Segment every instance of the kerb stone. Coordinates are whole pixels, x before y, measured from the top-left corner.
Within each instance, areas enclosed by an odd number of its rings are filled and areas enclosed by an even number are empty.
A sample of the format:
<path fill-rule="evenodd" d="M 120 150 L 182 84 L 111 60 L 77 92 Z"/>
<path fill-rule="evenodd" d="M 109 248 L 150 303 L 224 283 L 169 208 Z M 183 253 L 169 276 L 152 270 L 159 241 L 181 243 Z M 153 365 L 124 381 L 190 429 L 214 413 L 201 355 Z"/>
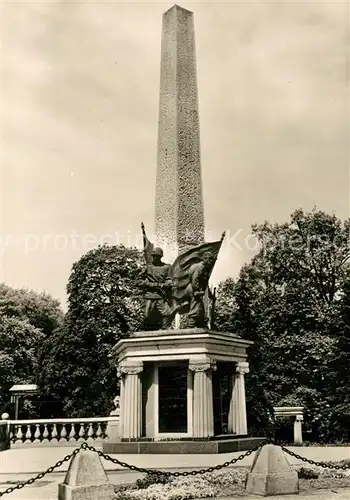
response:
<path fill-rule="evenodd" d="M 247 479 L 246 488 L 246 493 L 264 496 L 269 496 L 295 494 L 299 494 L 299 481 L 297 472 L 293 471 L 281 447 L 273 445 L 266 445 L 257 452 L 250 472 Z"/>
<path fill-rule="evenodd" d="M 112 500 L 114 497 L 114 487 L 108 480 L 107 476 L 100 459 L 97 453 L 86 450 L 82 450 L 72 459 L 63 484 L 58 484 L 58 500 Z"/>

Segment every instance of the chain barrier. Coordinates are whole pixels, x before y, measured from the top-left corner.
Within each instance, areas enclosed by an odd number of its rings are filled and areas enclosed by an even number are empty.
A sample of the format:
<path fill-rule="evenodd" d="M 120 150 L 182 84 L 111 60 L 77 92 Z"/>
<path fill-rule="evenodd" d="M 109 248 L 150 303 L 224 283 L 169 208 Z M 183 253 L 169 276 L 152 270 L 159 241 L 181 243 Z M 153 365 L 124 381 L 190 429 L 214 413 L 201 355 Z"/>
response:
<path fill-rule="evenodd" d="M 104 453 L 85 443 L 83 443 L 80 447 L 75 449 L 71 454 L 67 455 L 53 466 L 49 467 L 46 471 L 38 474 L 38 475 L 7 489 L 0 493 L 0 498 L 6 494 L 9 494 L 16 490 L 19 490 L 28 485 L 32 484 L 36 481 L 41 479 L 46 475 L 51 473 L 65 462 L 68 462 L 82 450 L 88 450 L 97 453 L 102 458 L 106 460 L 129 470 L 145 474 L 160 476 L 175 477 L 195 476 L 201 474 L 209 473 L 232 465 L 254 453 L 267 444 L 275 444 L 270 439 L 261 443 L 253 449 L 249 450 L 235 458 L 213 467 L 204 468 L 197 470 L 178 472 L 172 472 L 153 469 L 149 469 L 140 467 L 123 462 Z M 328 462 L 317 462 L 298 455 L 285 447 L 281 446 L 282 450 L 289 455 L 302 461 L 318 467 L 340 470 L 345 470 L 350 469 L 350 463 L 346 465 L 333 465 Z"/>
<path fill-rule="evenodd" d="M 322 462 L 314 461 L 305 457 L 303 457 L 297 454 L 283 446 L 281 446 L 282 450 L 289 455 L 306 463 L 308 463 L 315 466 L 323 468 L 327 468 L 339 470 L 346 470 L 350 469 L 350 461 L 348 464 L 340 465 L 334 465 L 328 462 Z"/>
<path fill-rule="evenodd" d="M 46 475 L 52 472 L 57 468 L 61 466 L 64 462 L 68 462 L 72 457 L 77 455 L 84 446 L 85 443 L 83 443 L 80 448 L 76 448 L 71 454 L 65 456 L 62 460 L 58 461 L 55 465 L 50 467 L 44 472 L 39 473 L 38 475 L 31 478 L 26 481 L 21 482 L 14 486 L 8 488 L 4 491 L 0 493 L 0 499 L 3 495 L 11 493 L 16 490 L 19 490 L 28 485 L 32 484 L 36 481 L 42 479 Z"/>
<path fill-rule="evenodd" d="M 52 472 L 57 468 L 61 466 L 64 462 L 68 462 L 82 450 L 88 450 L 97 453 L 102 458 L 115 464 L 133 471 L 152 475 L 165 476 L 183 477 L 192 475 L 193 476 L 210 472 L 221 469 L 237 462 L 243 459 L 256 451 L 266 443 L 263 443 L 253 449 L 249 450 L 238 457 L 217 466 L 199 470 L 179 472 L 172 472 L 153 469 L 149 469 L 140 467 L 123 462 L 104 453 L 85 443 L 83 443 L 80 447 L 75 449 L 72 453 L 66 456 L 61 460 L 57 462 L 54 466 L 50 467 L 44 472 L 38 474 L 38 475 L 7 489 L 0 493 L 0 498 L 6 494 L 9 494 L 16 490 L 19 490 L 28 485 L 32 484 L 36 481 L 41 479 L 46 475 Z"/>
<path fill-rule="evenodd" d="M 180 472 L 172 472 L 153 469 L 142 468 L 122 462 L 117 459 L 105 454 L 101 451 L 99 451 L 85 443 L 85 448 L 98 453 L 98 455 L 106 460 L 118 465 L 124 468 L 128 468 L 130 470 L 138 472 L 153 475 L 164 476 L 171 477 L 169 476 L 178 477 L 195 476 L 199 474 L 203 474 L 224 468 L 237 462 L 242 460 L 256 451 L 266 443 L 261 444 L 254 448 L 237 457 L 216 466 L 197 470 Z"/>

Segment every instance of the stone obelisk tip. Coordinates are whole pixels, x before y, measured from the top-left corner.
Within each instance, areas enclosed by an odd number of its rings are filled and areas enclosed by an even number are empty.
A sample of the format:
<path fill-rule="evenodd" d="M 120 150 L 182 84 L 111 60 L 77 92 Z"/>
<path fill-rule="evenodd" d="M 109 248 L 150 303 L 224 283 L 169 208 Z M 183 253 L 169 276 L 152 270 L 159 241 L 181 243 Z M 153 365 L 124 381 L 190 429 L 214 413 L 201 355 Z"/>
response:
<path fill-rule="evenodd" d="M 176 4 L 175 4 L 165 12 L 164 15 L 174 10 L 184 11 L 185 12 L 191 14 L 193 14 L 193 12 L 180 6 Z"/>

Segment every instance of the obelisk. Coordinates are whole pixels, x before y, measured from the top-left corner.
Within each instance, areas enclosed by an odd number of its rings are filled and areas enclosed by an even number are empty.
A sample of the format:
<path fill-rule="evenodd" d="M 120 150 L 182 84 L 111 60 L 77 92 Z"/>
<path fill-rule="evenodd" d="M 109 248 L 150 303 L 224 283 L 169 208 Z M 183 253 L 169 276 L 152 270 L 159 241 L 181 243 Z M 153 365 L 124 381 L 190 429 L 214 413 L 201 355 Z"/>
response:
<path fill-rule="evenodd" d="M 161 53 L 161 67 L 158 136 L 155 223 L 157 244 L 163 247 L 166 258 L 174 257 L 180 251 L 204 242 L 204 216 L 201 171 L 197 76 L 193 13 L 181 7 L 175 5 L 163 14 Z"/>

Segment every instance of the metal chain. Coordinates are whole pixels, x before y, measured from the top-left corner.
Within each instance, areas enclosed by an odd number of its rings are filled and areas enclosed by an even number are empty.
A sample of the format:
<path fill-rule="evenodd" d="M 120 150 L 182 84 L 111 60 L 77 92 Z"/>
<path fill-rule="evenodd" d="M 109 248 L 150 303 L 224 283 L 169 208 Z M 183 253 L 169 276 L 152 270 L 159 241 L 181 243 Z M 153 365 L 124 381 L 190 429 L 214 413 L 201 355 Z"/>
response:
<path fill-rule="evenodd" d="M 80 447 L 75 449 L 71 454 L 66 456 L 63 460 L 57 462 L 54 466 L 50 467 L 44 472 L 40 473 L 36 476 L 7 489 L 0 493 L 0 499 L 3 495 L 11 493 L 16 490 L 19 490 L 28 485 L 32 484 L 36 481 L 42 479 L 47 474 L 51 473 L 57 468 L 61 466 L 64 462 L 68 462 L 72 457 L 76 455 L 82 450 L 89 450 L 95 452 L 104 459 L 120 466 L 136 472 L 150 474 L 150 475 L 167 476 L 167 477 L 172 476 L 176 477 L 183 476 L 193 476 L 210 472 L 221 469 L 237 462 L 243 459 L 259 449 L 264 444 L 261 444 L 254 449 L 250 450 L 236 458 L 214 467 L 186 472 L 172 472 L 138 467 L 121 461 L 106 454 L 85 443 L 83 443 Z"/>
<path fill-rule="evenodd" d="M 286 453 L 293 457 L 318 467 L 334 469 L 339 470 L 345 470 L 350 469 L 350 462 L 346 465 L 332 465 L 331 463 L 327 462 L 317 462 L 310 459 L 308 459 L 297 454 L 288 449 L 283 446 L 281 446 L 282 450 Z"/>
<path fill-rule="evenodd" d="M 36 481 L 41 479 L 46 475 L 52 472 L 57 468 L 61 466 L 64 462 L 68 462 L 82 450 L 89 450 L 95 452 L 101 457 L 108 461 L 130 470 L 151 475 L 180 477 L 193 476 L 212 472 L 216 470 L 220 470 L 234 464 L 247 457 L 267 444 L 272 444 L 272 440 L 267 440 L 254 448 L 245 452 L 237 457 L 218 465 L 214 467 L 203 468 L 198 470 L 179 472 L 171 472 L 154 469 L 150 469 L 139 467 L 123 462 L 104 453 L 85 443 L 83 443 L 80 447 L 75 449 L 71 454 L 67 455 L 53 466 L 49 467 L 46 471 L 38 474 L 38 475 L 7 489 L 0 493 L 0 499 L 3 495 L 11 493 L 16 490 L 19 490 L 28 485 L 32 484 Z M 350 463 L 346 465 L 335 465 L 325 462 L 318 462 L 310 460 L 295 453 L 283 446 L 280 448 L 286 453 L 304 462 L 310 463 L 315 466 L 340 470 L 345 470 L 350 469 Z"/>
<path fill-rule="evenodd" d="M 82 444 L 82 446 L 85 449 L 96 452 L 98 455 L 106 460 L 125 468 L 127 468 L 130 470 L 151 475 L 165 476 L 170 477 L 170 476 L 177 477 L 194 476 L 199 474 L 203 474 L 224 468 L 237 462 L 247 457 L 267 443 L 261 443 L 261 444 L 239 456 L 214 467 L 205 468 L 198 470 L 189 471 L 181 472 L 172 472 L 159 470 L 155 469 L 151 469 L 143 468 L 128 464 L 110 456 L 98 450 L 91 446 L 86 443 Z"/>
<path fill-rule="evenodd" d="M 0 499 L 3 495 L 11 493 L 16 490 L 19 490 L 28 485 L 32 484 L 36 481 L 42 479 L 46 475 L 52 472 L 57 468 L 61 466 L 64 462 L 68 462 L 72 457 L 77 455 L 83 447 L 85 443 L 79 448 L 77 448 L 69 455 L 65 456 L 62 460 L 58 461 L 55 465 L 50 467 L 44 472 L 39 473 L 38 475 L 27 480 L 19 483 L 15 486 L 7 488 L 6 490 L 0 493 Z"/>

